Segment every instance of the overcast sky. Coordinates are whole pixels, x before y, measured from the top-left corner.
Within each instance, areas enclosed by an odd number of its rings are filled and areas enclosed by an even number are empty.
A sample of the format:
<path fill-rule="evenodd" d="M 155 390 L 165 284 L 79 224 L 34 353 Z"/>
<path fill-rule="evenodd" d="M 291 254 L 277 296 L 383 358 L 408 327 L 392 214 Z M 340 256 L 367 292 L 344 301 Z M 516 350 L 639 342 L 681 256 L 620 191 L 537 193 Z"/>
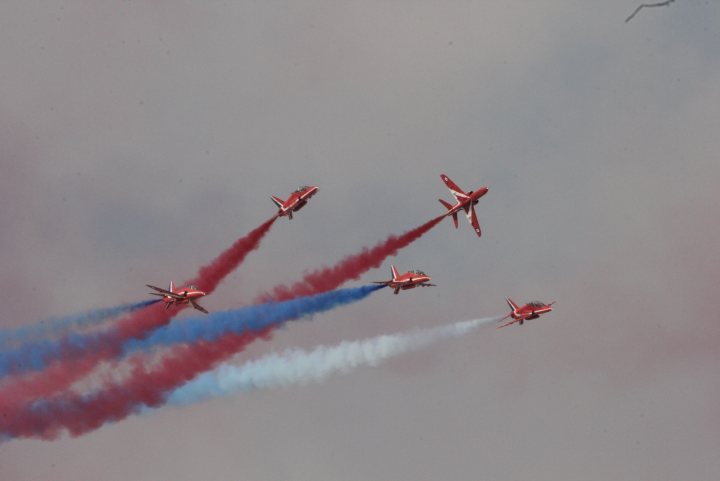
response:
<path fill-rule="evenodd" d="M 256 344 L 236 358 L 239 362 L 290 346 L 306 347 L 505 313 L 504 298 L 557 300 L 556 311 L 521 328 L 488 329 L 312 386 L 252 392 L 188 407 L 169 408 L 104 427 L 83 437 L 52 442 L 16 441 L 0 445 L 0 479 L 7 480 L 376 480 L 716 480 L 720 467 L 720 383 L 717 372 L 720 320 L 714 302 L 719 287 L 720 9 L 718 2 L 678 1 L 666 8 L 646 9 L 624 24 L 638 2 L 428 1 L 345 2 L 305 1 L 163 2 L 6 1 L 0 5 L 0 254 L 3 325 L 18 326 L 53 316 L 145 298 L 144 284 L 186 279 L 229 244 L 274 214 L 270 194 L 284 197 L 299 184 L 320 185 L 320 192 L 292 221 L 278 220 L 261 247 L 202 304 L 212 311 L 245 305 L 266 289 L 422 223 L 444 210 L 436 199 L 450 197 L 438 176 L 443 171 L 467 191 L 486 184 L 490 190 L 477 207 L 483 235 L 479 240 L 464 220 L 456 232 L 448 219 L 392 260 L 400 269 L 422 268 L 439 287 L 394 295 L 382 291 L 360 303 L 281 329 L 273 340 Z M 362 280 L 387 279 L 389 262 Z"/>

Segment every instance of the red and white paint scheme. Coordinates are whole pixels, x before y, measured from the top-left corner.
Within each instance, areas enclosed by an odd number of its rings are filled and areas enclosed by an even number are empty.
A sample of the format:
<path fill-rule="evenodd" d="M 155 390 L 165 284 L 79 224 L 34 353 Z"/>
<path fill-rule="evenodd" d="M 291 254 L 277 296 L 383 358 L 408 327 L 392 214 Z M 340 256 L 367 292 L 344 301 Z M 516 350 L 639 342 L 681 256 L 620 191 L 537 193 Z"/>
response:
<path fill-rule="evenodd" d="M 160 296 L 165 304 L 165 308 L 169 309 L 171 305 L 178 305 L 189 304 L 195 309 L 207 314 L 209 312 L 197 303 L 196 299 L 203 297 L 207 294 L 199 290 L 196 286 L 192 285 L 186 287 L 176 288 L 174 287 L 174 283 L 171 281 L 167 290 L 151 285 L 146 286 L 158 292 L 151 292 L 150 295 Z"/>
<path fill-rule="evenodd" d="M 293 218 L 293 212 L 300 210 L 312 196 L 316 194 L 319 189 L 317 186 L 301 186 L 291 193 L 290 197 L 286 200 L 282 200 L 281 198 L 274 196 L 270 197 L 279 209 L 277 215 L 278 217 L 287 216 L 291 219 Z"/>
<path fill-rule="evenodd" d="M 507 326 L 512 324 L 519 323 L 519 325 L 523 325 L 525 321 L 539 318 L 541 314 L 542 314 L 552 311 L 552 306 L 555 302 L 554 301 L 548 304 L 538 301 L 530 302 L 521 307 L 516 304 L 511 298 L 505 298 L 512 310 L 503 320 L 511 316 L 513 320 L 498 327 L 499 328 Z"/>
<path fill-rule="evenodd" d="M 420 270 L 411 270 L 401 275 L 398 272 L 395 266 L 391 265 L 392 279 L 387 281 L 375 281 L 372 283 L 386 285 L 394 289 L 394 294 L 398 294 L 400 290 L 405 290 L 417 287 L 431 287 L 436 285 L 428 283 L 432 278 Z"/>
<path fill-rule="evenodd" d="M 439 175 L 448 188 L 457 202 L 453 205 L 439 198 L 439 202 L 448 209 L 446 216 L 452 215 L 455 227 L 458 228 L 458 220 L 457 215 L 460 210 L 464 210 L 468 220 L 478 236 L 481 236 L 481 231 L 474 207 L 478 202 L 479 198 L 488 193 L 488 188 L 483 186 L 474 191 L 463 192 L 451 179 L 444 174 Z"/>

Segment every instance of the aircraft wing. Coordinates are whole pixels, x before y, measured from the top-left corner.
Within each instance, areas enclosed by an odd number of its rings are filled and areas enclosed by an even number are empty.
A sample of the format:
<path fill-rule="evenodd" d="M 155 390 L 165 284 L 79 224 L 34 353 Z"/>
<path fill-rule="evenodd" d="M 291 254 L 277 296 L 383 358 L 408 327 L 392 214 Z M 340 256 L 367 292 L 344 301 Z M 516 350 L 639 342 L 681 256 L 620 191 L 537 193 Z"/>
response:
<path fill-rule="evenodd" d="M 505 327 L 513 324 L 519 322 L 519 320 L 517 319 L 512 319 L 511 321 L 497 327 L 498 328 Z M 511 317 L 512 313 L 510 313 L 498 321 L 499 322 L 501 322 L 505 320 L 506 319 Z"/>
<path fill-rule="evenodd" d="M 162 296 L 164 297 L 167 296 L 171 297 L 175 299 L 183 299 L 183 296 L 177 294 L 167 290 L 154 286 L 150 285 L 146 285 L 146 286 L 159 292 L 160 294 L 155 293 L 151 293 L 149 294 Z"/>
<path fill-rule="evenodd" d="M 467 214 L 468 219 L 472 226 L 479 238 L 481 235 L 481 231 L 474 206 L 472 206 Z"/>
<path fill-rule="evenodd" d="M 498 328 L 500 328 L 512 325 L 513 324 L 520 322 L 519 320 L 515 319 L 513 319 L 513 320 L 497 327 Z"/>
<path fill-rule="evenodd" d="M 197 303 L 195 301 L 191 301 L 192 306 L 197 310 L 198 310 L 206 314 L 208 314 L 208 312 L 205 308 L 201 306 Z"/>
<path fill-rule="evenodd" d="M 451 179 L 444 174 L 441 174 L 441 178 L 444 182 L 450 191 L 453 196 L 457 199 L 461 198 L 466 199 L 469 197 L 464 193 L 461 188 L 454 183 Z"/>
<path fill-rule="evenodd" d="M 151 285 L 145 285 L 148 287 L 161 293 L 168 295 L 174 295 L 174 293 L 165 289 L 161 288 Z"/>

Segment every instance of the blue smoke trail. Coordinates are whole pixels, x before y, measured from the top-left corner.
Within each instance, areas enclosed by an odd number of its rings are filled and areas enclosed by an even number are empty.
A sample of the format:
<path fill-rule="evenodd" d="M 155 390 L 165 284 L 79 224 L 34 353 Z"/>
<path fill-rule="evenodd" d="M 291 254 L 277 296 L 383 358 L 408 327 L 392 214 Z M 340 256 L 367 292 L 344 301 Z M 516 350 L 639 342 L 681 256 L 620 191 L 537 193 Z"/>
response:
<path fill-rule="evenodd" d="M 128 341 L 125 345 L 125 354 L 140 350 L 147 350 L 156 346 L 166 346 L 181 343 L 191 343 L 199 341 L 211 342 L 228 333 L 240 334 L 250 331 L 259 331 L 267 327 L 279 324 L 289 320 L 310 317 L 317 313 L 329 310 L 342 305 L 362 300 L 372 293 L 385 287 L 384 285 L 367 285 L 362 287 L 340 289 L 321 294 L 301 297 L 292 300 L 279 302 L 270 302 L 238 309 L 213 313 L 207 316 L 182 319 L 157 329 L 144 339 Z"/>
<path fill-rule="evenodd" d="M 334 373 L 347 373 L 356 368 L 364 365 L 376 366 L 385 360 L 406 353 L 428 347 L 439 341 L 463 336 L 481 327 L 494 324 L 503 317 L 495 317 L 458 322 L 453 324 L 426 329 L 415 330 L 391 335 L 384 335 L 360 341 L 344 341 L 334 346 L 320 346 L 310 351 L 298 349 L 289 349 L 279 354 L 273 353 L 240 366 L 224 364 L 212 371 L 206 372 L 191 382 L 175 390 L 168 398 L 168 405 L 185 405 L 198 402 L 209 398 L 262 388 L 286 387 L 295 384 L 307 384 L 311 382 L 321 382 Z"/>
<path fill-rule="evenodd" d="M 71 352 L 78 353 L 90 346 L 102 341 L 109 331 L 93 332 L 84 334 L 69 332 L 59 339 L 49 338 L 45 339 L 25 340 L 48 335 L 59 334 L 74 327 L 85 327 L 97 324 L 110 318 L 141 309 L 159 301 L 157 300 L 149 300 L 107 308 L 103 308 L 59 318 L 55 318 L 11 331 L 5 331 L 3 341 L 8 344 L 17 343 L 11 350 L 4 346 L 0 353 L 0 379 L 12 374 L 41 370 L 51 361 Z"/>
<path fill-rule="evenodd" d="M 328 310 L 341 305 L 361 300 L 385 285 L 371 285 L 355 288 L 341 289 L 318 295 L 302 297 L 289 301 L 268 303 L 239 309 L 212 313 L 206 316 L 189 318 L 177 321 L 152 331 L 147 338 L 127 341 L 123 347 L 124 355 L 138 350 L 181 343 L 191 343 L 199 340 L 212 341 L 225 334 L 259 330 L 292 319 L 311 316 L 316 313 Z M 111 328 L 106 330 L 81 334 L 72 332 L 57 340 L 41 340 L 26 342 L 16 349 L 0 351 L 0 379 L 9 375 L 42 370 L 53 360 L 61 358 L 73 358 L 81 356 L 89 350 L 103 345 L 114 338 L 114 332 Z"/>
<path fill-rule="evenodd" d="M 56 318 L 52 318 L 37 322 L 29 326 L 25 326 L 15 329 L 6 329 L 0 330 L 0 347 L 12 344 L 19 344 L 30 340 L 56 336 L 63 334 L 74 328 L 82 328 L 98 324 L 109 319 L 144 308 L 159 301 L 154 299 L 140 302 L 129 303 L 107 308 L 102 308 Z"/>

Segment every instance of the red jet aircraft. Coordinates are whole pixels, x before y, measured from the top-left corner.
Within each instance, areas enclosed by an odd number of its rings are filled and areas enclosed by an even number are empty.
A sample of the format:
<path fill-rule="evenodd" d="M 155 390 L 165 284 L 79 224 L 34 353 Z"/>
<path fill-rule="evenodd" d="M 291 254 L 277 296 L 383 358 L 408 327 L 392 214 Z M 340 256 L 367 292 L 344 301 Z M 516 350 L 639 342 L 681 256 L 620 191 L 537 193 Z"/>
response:
<path fill-rule="evenodd" d="M 207 314 L 207 310 L 198 304 L 195 300 L 206 295 L 206 293 L 200 290 L 195 286 L 191 285 L 186 287 L 174 288 L 174 283 L 171 281 L 167 290 L 151 285 L 146 286 L 158 292 L 151 292 L 150 295 L 160 296 L 165 304 L 165 308 L 169 309 L 171 305 L 176 304 L 174 305 L 190 304 L 195 309 Z"/>
<path fill-rule="evenodd" d="M 458 226 L 458 221 L 457 214 L 460 210 L 464 210 L 468 220 L 474 229 L 478 236 L 482 235 L 474 207 L 478 202 L 479 198 L 486 194 L 489 189 L 485 186 L 481 187 L 475 191 L 464 192 L 448 177 L 443 173 L 440 176 L 456 200 L 456 204 L 453 205 L 441 199 L 438 200 L 448 209 L 446 216 L 452 215 L 456 229 Z"/>
<path fill-rule="evenodd" d="M 505 299 L 512 310 L 503 320 L 509 317 L 513 317 L 513 320 L 498 327 L 499 328 L 507 326 L 518 322 L 520 326 L 527 320 L 537 319 L 542 314 L 552 311 L 552 306 L 555 302 L 554 301 L 548 304 L 537 301 L 530 302 L 521 307 L 514 303 L 509 297 Z"/>
<path fill-rule="evenodd" d="M 270 197 L 279 209 L 277 215 L 278 217 L 287 216 L 291 219 L 293 218 L 293 212 L 300 210 L 306 204 L 308 199 L 315 195 L 319 189 L 317 186 L 301 186 L 292 193 L 289 198 L 285 201 L 280 198 L 275 196 Z"/>
<path fill-rule="evenodd" d="M 432 278 L 420 270 L 411 270 L 401 275 L 398 272 L 395 266 L 391 265 L 392 279 L 387 281 L 374 281 L 373 283 L 386 285 L 394 289 L 394 294 L 398 294 L 400 290 L 405 290 L 417 287 L 430 287 L 436 285 L 428 283 Z"/>

